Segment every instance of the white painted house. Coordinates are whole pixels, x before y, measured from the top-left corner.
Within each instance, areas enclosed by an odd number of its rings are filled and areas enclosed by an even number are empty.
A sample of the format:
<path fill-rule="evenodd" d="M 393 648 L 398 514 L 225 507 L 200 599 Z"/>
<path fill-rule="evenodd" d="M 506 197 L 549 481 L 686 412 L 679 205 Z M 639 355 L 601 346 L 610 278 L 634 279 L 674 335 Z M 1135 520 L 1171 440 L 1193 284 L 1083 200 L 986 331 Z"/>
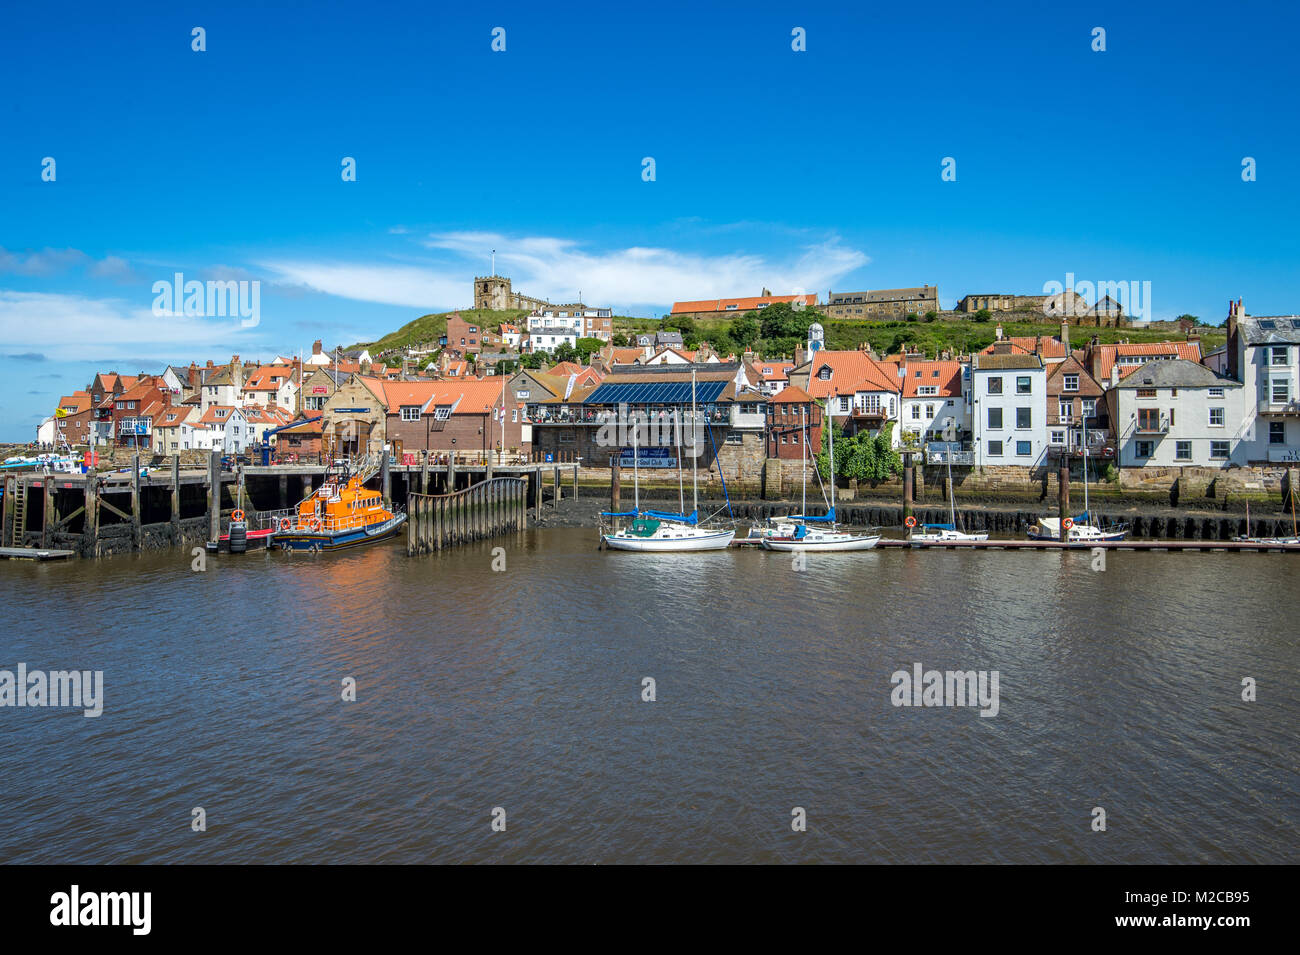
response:
<path fill-rule="evenodd" d="M 1048 445 L 1046 371 L 1042 360 L 1037 354 L 978 354 L 972 357 L 970 396 L 972 439 L 975 463 L 980 466 L 1010 465 L 1036 467 L 1045 465 Z"/>
<path fill-rule="evenodd" d="M 528 341 L 530 351 L 551 353 L 562 344 L 576 346 L 577 339 L 584 336 L 585 319 L 575 311 L 547 310 L 539 310 L 528 316 L 527 321 Z"/>
<path fill-rule="evenodd" d="M 1119 467 L 1173 467 L 1180 466 L 1225 467 L 1246 462 L 1250 446 L 1245 437 L 1252 427 L 1246 404 L 1247 394 L 1241 383 L 1218 375 L 1204 365 L 1184 359 L 1149 361 L 1107 392 Z"/>
<path fill-rule="evenodd" d="M 1241 381 L 1243 386 L 1243 411 L 1250 420 L 1250 427 L 1242 438 L 1246 446 L 1241 450 L 1245 460 L 1261 465 L 1300 463 L 1300 316 L 1249 317 L 1244 314 L 1239 301 L 1230 306 L 1225 374 Z"/>

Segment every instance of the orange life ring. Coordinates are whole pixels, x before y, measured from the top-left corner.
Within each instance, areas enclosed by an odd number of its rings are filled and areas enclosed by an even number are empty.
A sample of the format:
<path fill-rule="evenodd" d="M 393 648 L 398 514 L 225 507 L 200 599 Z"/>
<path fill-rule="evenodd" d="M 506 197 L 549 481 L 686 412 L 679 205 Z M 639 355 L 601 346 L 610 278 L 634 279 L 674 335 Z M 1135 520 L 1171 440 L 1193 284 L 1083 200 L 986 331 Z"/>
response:
<path fill-rule="evenodd" d="M 905 525 L 909 528 L 914 528 L 917 524 L 917 519 L 913 516 L 909 515 L 905 520 Z"/>
<path fill-rule="evenodd" d="M 1074 523 L 1072 518 L 1066 517 L 1062 522 L 1062 528 L 1067 531 L 1073 527 Z"/>
<path fill-rule="evenodd" d="M 231 522 L 243 522 L 245 519 L 245 512 L 241 509 L 235 509 L 231 515 Z"/>
<path fill-rule="evenodd" d="M 308 529 L 312 531 L 319 531 L 321 528 L 321 519 L 314 517 L 308 522 Z"/>
<path fill-rule="evenodd" d="M 281 517 L 279 524 L 279 529 L 286 532 L 291 530 L 293 526 L 293 523 L 291 519 L 287 517 Z"/>

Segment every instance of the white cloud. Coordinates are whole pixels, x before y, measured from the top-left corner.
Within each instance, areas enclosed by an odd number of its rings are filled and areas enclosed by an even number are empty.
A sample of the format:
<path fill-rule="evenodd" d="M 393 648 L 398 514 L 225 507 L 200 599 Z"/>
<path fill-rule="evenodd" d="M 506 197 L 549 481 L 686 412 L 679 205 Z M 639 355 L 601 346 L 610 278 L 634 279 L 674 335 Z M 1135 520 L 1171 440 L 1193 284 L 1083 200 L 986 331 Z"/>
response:
<path fill-rule="evenodd" d="M 496 248 L 497 272 L 511 276 L 515 290 L 557 302 L 574 300 L 580 292 L 587 303 L 662 307 L 673 301 L 737 295 L 757 295 L 765 287 L 780 295 L 801 292 L 825 293 L 837 280 L 871 261 L 863 252 L 843 246 L 836 237 L 802 247 L 796 255 L 776 262 L 758 254 L 735 253 L 718 255 L 687 253 L 656 247 L 632 247 L 602 251 L 590 251 L 574 240 L 544 236 L 508 236 L 487 232 L 452 232 L 429 235 L 424 246 L 454 255 L 458 262 L 431 261 L 426 265 L 291 261 L 261 262 L 281 282 L 355 300 L 431 310 L 465 307 L 471 301 L 470 276 L 484 272 L 489 255 Z"/>
<path fill-rule="evenodd" d="M 0 289 L 0 340 L 17 350 L 23 346 L 36 347 L 53 360 L 92 360 L 120 358 L 154 358 L 171 361 L 194 355 L 236 353 L 259 344 L 255 331 L 241 328 L 237 320 L 192 318 L 181 316 L 155 316 L 150 306 L 137 306 L 113 300 L 93 299 L 75 295 L 20 292 Z"/>
<path fill-rule="evenodd" d="M 427 311 L 466 306 L 472 300 L 471 280 L 462 272 L 440 272 L 437 268 L 402 265 L 384 265 L 330 262 L 272 261 L 260 264 L 276 276 L 278 282 L 312 289 L 326 294 L 361 301 L 415 308 Z"/>

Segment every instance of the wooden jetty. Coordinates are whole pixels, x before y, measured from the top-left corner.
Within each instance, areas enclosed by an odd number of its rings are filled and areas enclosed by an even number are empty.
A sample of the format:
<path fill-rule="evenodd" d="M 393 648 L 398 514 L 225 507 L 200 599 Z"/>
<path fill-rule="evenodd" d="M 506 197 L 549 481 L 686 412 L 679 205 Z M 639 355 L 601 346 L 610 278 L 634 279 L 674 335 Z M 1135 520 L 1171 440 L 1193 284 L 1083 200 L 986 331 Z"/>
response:
<path fill-rule="evenodd" d="M 71 550 L 21 547 L 0 547 L 0 559 L 47 561 L 67 559 L 76 556 L 76 552 Z"/>
<path fill-rule="evenodd" d="M 1018 540 L 951 541 L 914 545 L 906 539 L 881 538 L 877 546 L 884 548 L 907 548 L 915 550 L 1065 550 L 1089 552 L 1095 549 L 1122 551 L 1157 551 L 1180 552 L 1194 551 L 1255 552 L 1279 552 L 1300 553 L 1300 544 L 1202 540 L 1132 540 L 1089 542 L 1066 542 L 1050 540 Z"/>
<path fill-rule="evenodd" d="M 500 534 L 524 530 L 527 522 L 527 481 L 517 477 L 493 477 L 462 490 L 440 495 L 408 493 L 407 550 L 409 555 L 425 554 L 454 544 L 494 537 Z"/>

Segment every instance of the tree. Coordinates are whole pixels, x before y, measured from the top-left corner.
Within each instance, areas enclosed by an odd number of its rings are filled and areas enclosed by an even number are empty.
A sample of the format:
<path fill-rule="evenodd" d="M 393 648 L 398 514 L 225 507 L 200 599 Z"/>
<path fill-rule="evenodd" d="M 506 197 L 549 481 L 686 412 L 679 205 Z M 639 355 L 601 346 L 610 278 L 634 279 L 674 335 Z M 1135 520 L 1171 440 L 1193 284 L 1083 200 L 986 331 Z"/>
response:
<path fill-rule="evenodd" d="M 824 317 L 814 310 L 806 308 L 797 311 L 790 303 L 781 302 L 769 305 L 757 312 L 747 313 L 745 317 L 757 317 L 760 324 L 762 338 L 766 340 L 782 338 L 795 338 L 801 341 L 806 341 L 809 326 L 815 321 L 821 321 Z"/>
<path fill-rule="evenodd" d="M 924 317 L 926 322 L 929 323 L 933 322 L 937 319 L 938 315 L 935 311 L 931 310 L 926 312 Z"/>
<path fill-rule="evenodd" d="M 621 333 L 617 333 L 612 336 L 612 344 L 616 347 L 631 347 L 632 342 L 627 335 Z"/>
<path fill-rule="evenodd" d="M 520 359 L 521 364 L 525 369 L 536 370 L 541 368 L 545 362 L 546 356 L 544 352 L 529 352 L 522 355 Z"/>
<path fill-rule="evenodd" d="M 587 364 L 590 360 L 591 355 L 599 352 L 604 345 L 604 343 L 601 339 L 593 337 L 582 337 L 577 340 L 576 345 L 576 351 L 580 354 L 582 363 Z"/>
<path fill-rule="evenodd" d="M 841 427 L 835 424 L 835 466 L 836 476 L 861 481 L 881 481 L 901 472 L 902 464 L 900 454 L 892 447 L 891 436 L 895 422 L 887 421 L 877 434 L 864 431 L 850 437 L 845 436 Z M 829 480 L 829 449 L 830 433 L 829 428 L 823 428 L 823 450 L 816 455 L 816 465 L 824 480 Z"/>
<path fill-rule="evenodd" d="M 696 326 L 694 320 L 689 316 L 668 316 L 661 321 L 661 329 L 671 331 L 675 330 L 681 332 L 684 340 L 696 333 Z"/>
<path fill-rule="evenodd" d="M 988 322 L 991 318 L 991 312 L 987 309 L 980 309 L 975 314 L 975 320 L 981 322 Z"/>
<path fill-rule="evenodd" d="M 563 342 L 553 350 L 552 357 L 556 363 L 577 361 L 580 357 L 579 350 L 567 342 Z"/>
<path fill-rule="evenodd" d="M 745 351 L 754 345 L 759 339 L 761 332 L 761 327 L 759 322 L 752 312 L 736 318 L 730 325 L 727 331 L 726 336 L 738 351 Z"/>

